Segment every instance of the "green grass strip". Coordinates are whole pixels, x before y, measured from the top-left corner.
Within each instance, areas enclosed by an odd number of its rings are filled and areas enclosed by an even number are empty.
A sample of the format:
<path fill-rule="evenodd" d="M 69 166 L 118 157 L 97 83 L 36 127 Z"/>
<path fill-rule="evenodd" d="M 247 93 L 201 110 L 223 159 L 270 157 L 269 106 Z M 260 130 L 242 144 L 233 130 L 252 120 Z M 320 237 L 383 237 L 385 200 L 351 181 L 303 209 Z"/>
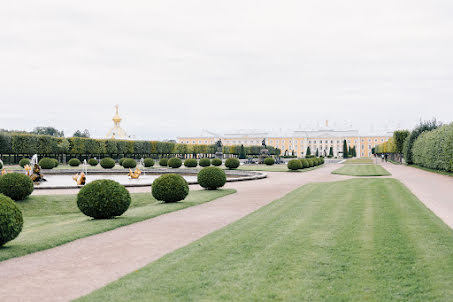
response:
<path fill-rule="evenodd" d="M 354 179 L 340 182 L 309 184 L 298 189 L 238 221 L 158 260 L 79 300 L 84 301 L 319 301 L 450 301 L 453 294 L 453 231 L 421 203 L 408 189 L 395 179 Z"/>
<path fill-rule="evenodd" d="M 332 172 L 332 174 L 344 175 L 353 176 L 387 176 L 391 175 L 388 171 L 381 166 L 379 165 L 346 165 Z"/>
<path fill-rule="evenodd" d="M 343 163 L 346 164 L 373 164 L 373 159 L 371 158 L 355 158 L 353 159 L 348 159 Z"/>
<path fill-rule="evenodd" d="M 17 202 L 24 216 L 24 227 L 19 237 L 0 248 L 0 261 L 55 247 L 74 240 L 103 232 L 168 213 L 204 203 L 234 193 L 234 189 L 226 189 L 222 190 L 211 190 L 191 191 L 184 201 L 176 203 L 161 203 L 154 199 L 150 193 L 131 193 L 132 201 L 131 206 L 122 216 L 111 219 L 94 220 L 82 214 L 76 204 L 76 195 L 62 195 L 32 196 L 25 200 Z"/>

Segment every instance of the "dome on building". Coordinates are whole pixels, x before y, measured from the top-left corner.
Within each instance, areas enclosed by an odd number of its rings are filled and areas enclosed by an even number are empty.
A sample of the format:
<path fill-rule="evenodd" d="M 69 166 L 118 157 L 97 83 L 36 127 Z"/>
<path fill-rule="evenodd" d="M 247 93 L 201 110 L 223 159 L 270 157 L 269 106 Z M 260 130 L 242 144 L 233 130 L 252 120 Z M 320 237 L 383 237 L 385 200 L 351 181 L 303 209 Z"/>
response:
<path fill-rule="evenodd" d="M 123 119 L 119 116 L 118 109 L 119 105 L 117 105 L 115 106 L 116 110 L 114 117 L 112 119 L 114 123 L 114 127 L 107 133 L 106 137 L 110 139 L 128 139 L 128 136 L 125 130 L 121 128 L 120 123 L 122 120 Z"/>

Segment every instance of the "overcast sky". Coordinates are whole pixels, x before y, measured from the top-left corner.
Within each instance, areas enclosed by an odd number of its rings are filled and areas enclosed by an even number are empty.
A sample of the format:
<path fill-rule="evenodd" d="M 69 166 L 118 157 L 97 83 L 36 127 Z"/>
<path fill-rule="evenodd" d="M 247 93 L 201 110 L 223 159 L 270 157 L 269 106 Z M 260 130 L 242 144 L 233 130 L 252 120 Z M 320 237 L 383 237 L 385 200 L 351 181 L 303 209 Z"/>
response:
<path fill-rule="evenodd" d="M 453 1 L 262 1 L 104 1 L 18 0 L 0 2 L 0 128 L 30 130 L 36 126 L 52 125 L 70 135 L 77 129 L 88 128 L 94 137 L 103 137 L 111 127 L 115 104 L 119 104 L 124 128 L 128 133 L 144 139 L 160 139 L 200 135 L 202 128 L 221 133 L 239 129 L 262 129 L 276 131 L 323 124 L 326 119 L 342 128 L 346 121 L 364 133 L 389 127 L 411 128 L 420 117 L 424 119 L 435 117 L 444 122 L 451 122 L 453 115 Z"/>

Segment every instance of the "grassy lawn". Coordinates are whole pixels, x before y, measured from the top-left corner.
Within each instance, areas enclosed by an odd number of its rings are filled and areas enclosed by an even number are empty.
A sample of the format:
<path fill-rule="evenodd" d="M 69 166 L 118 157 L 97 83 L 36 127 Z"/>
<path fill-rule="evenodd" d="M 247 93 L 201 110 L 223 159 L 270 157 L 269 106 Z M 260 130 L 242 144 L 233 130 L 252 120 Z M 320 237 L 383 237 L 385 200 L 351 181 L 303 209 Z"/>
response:
<path fill-rule="evenodd" d="M 346 164 L 373 164 L 373 159 L 371 158 L 356 158 L 354 159 L 348 159 L 343 163 Z"/>
<path fill-rule="evenodd" d="M 251 171 L 255 171 L 276 172 L 308 172 L 323 166 L 323 165 L 318 166 L 304 169 L 295 171 L 291 170 L 289 170 L 286 164 L 282 164 L 269 166 L 262 164 L 257 164 L 253 165 L 241 165 L 237 170 Z"/>
<path fill-rule="evenodd" d="M 76 206 L 76 195 L 66 195 L 32 196 L 25 200 L 17 203 L 24 215 L 24 229 L 17 238 L 0 248 L 0 261 L 50 248 L 81 238 L 110 230 L 167 213 L 204 203 L 235 192 L 230 189 L 211 191 L 204 190 L 198 191 L 191 191 L 188 196 L 183 202 L 173 203 L 161 203 L 155 200 L 150 193 L 137 193 L 131 194 L 132 202 L 128 211 L 121 216 L 114 219 L 94 220 L 82 214 Z"/>
<path fill-rule="evenodd" d="M 81 301 L 275 301 L 450 301 L 453 294 L 453 231 L 428 209 L 396 179 L 353 179 L 341 182 L 309 184 L 298 189 L 238 221 L 164 257 L 137 271 L 79 300 Z"/>
<path fill-rule="evenodd" d="M 379 165 L 346 165 L 332 172 L 332 174 L 346 175 L 353 176 L 387 176 L 392 175 L 381 166 Z"/>

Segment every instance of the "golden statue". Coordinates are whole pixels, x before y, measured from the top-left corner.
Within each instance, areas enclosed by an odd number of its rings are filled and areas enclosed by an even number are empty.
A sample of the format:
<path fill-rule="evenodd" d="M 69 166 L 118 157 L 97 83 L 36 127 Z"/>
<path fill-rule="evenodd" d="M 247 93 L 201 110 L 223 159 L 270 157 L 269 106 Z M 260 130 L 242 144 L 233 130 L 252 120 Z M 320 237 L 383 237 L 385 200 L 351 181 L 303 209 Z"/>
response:
<path fill-rule="evenodd" d="M 118 110 L 118 105 L 116 105 L 115 108 L 116 108 L 116 112 L 113 118 L 112 119 L 114 123 L 114 127 L 107 133 L 106 137 L 110 139 L 128 139 L 128 136 L 126 132 L 121 128 L 120 123 L 122 119 L 121 118 L 119 115 Z"/>
<path fill-rule="evenodd" d="M 25 172 L 26 170 L 26 175 L 30 177 L 31 177 L 32 173 L 32 167 L 28 164 L 24 166 Z"/>
<path fill-rule="evenodd" d="M 4 175 L 8 173 L 4 168 L 3 168 L 1 172 L 1 175 Z"/>
<path fill-rule="evenodd" d="M 76 174 L 73 176 L 73 180 L 76 181 L 77 185 L 85 185 L 86 181 L 86 176 L 84 172 L 79 173 L 81 174 Z"/>
<path fill-rule="evenodd" d="M 140 169 L 136 168 L 136 169 L 133 173 L 131 169 L 129 169 L 129 171 L 128 176 L 132 179 L 138 179 L 140 176 L 142 172 Z"/>

